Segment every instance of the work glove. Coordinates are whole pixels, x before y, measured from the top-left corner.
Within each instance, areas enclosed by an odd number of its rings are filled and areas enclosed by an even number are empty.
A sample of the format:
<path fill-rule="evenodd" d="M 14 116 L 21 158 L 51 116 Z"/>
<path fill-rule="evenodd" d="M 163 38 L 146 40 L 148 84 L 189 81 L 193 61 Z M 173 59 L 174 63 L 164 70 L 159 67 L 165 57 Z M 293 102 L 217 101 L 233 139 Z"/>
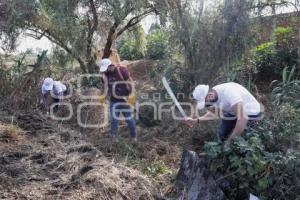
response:
<path fill-rule="evenodd" d="M 127 103 L 128 101 L 128 104 L 132 107 L 134 107 L 137 99 L 138 98 L 134 95 L 129 95 L 128 98 Z"/>
<path fill-rule="evenodd" d="M 106 97 L 103 95 L 102 94 L 99 98 L 99 102 L 102 104 L 104 104 L 106 101 Z"/>

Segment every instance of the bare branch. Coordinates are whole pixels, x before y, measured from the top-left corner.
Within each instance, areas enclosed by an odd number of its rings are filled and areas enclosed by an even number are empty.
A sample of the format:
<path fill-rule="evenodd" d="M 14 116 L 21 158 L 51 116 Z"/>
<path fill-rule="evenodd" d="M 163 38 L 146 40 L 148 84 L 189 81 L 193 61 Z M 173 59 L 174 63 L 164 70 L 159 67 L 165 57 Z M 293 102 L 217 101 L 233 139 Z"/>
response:
<path fill-rule="evenodd" d="M 118 32 L 116 36 L 117 37 L 118 37 L 124 32 L 130 28 L 134 26 L 140 22 L 144 17 L 154 12 L 154 9 L 152 8 L 148 10 L 143 13 L 141 13 L 141 14 L 134 17 L 130 19 L 126 25 L 121 29 Z"/>
<path fill-rule="evenodd" d="M 86 73 L 87 72 L 85 66 L 85 64 L 81 57 L 76 55 L 72 50 L 72 49 L 67 46 L 61 39 L 50 31 L 48 30 L 42 30 L 42 28 L 35 27 L 33 28 L 28 28 L 29 31 L 33 32 L 32 34 L 30 33 L 25 33 L 26 36 L 32 37 L 35 39 L 42 39 L 40 38 L 45 37 L 49 40 L 55 44 L 56 44 L 62 48 L 68 53 L 75 59 L 79 62 L 80 66 L 84 73 Z M 40 36 L 38 36 L 36 35 L 40 34 Z M 41 36 L 43 37 L 40 37 Z"/>

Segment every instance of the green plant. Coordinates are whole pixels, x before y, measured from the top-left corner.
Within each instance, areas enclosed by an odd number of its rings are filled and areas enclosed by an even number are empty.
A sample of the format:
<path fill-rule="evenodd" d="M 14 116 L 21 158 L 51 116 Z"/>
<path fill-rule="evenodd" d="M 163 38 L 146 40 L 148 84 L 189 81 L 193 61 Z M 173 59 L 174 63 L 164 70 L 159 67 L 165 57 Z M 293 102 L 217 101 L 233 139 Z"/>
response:
<path fill-rule="evenodd" d="M 274 33 L 276 41 L 276 45 L 282 47 L 292 47 L 295 45 L 293 44 L 295 40 L 294 36 L 294 32 L 292 28 L 290 27 L 277 27 Z"/>
<path fill-rule="evenodd" d="M 235 70 L 235 66 L 237 66 L 237 64 L 233 65 L 231 65 L 231 64 L 228 59 L 227 62 L 223 67 L 224 74 L 226 79 L 226 82 L 232 82 L 236 81 L 238 73 L 236 69 Z"/>
<path fill-rule="evenodd" d="M 225 191 L 229 199 L 246 199 L 251 192 L 259 196 L 261 200 L 274 199 L 295 199 L 299 194 L 299 184 L 300 172 L 299 168 L 300 164 L 300 154 L 293 151 L 289 151 L 285 153 L 278 151 L 274 152 L 270 152 L 266 150 L 261 138 L 260 135 L 252 133 L 247 136 L 237 138 L 230 143 L 225 143 L 214 142 L 206 143 L 205 150 L 208 155 L 213 156 L 210 167 L 210 169 L 213 173 L 222 172 L 230 184 L 230 189 Z"/>
<path fill-rule="evenodd" d="M 225 172 L 227 177 L 231 184 L 231 188 L 230 191 L 227 191 L 232 199 L 244 199 L 248 194 L 246 193 L 252 191 L 256 194 L 266 189 L 269 185 L 269 180 L 263 175 L 266 170 L 268 165 L 268 161 L 264 155 L 264 150 L 261 141 L 258 137 L 253 136 L 246 140 L 243 138 L 238 138 L 234 140 L 231 144 L 213 143 L 206 143 L 205 148 L 207 153 L 214 156 L 215 160 L 211 166 L 211 171 L 220 171 Z"/>
<path fill-rule="evenodd" d="M 123 35 L 119 41 L 118 40 L 117 46 L 120 55 L 122 59 L 130 60 L 134 60 L 143 58 L 145 57 L 146 45 L 146 40 L 145 33 L 142 27 L 141 26 L 137 26 L 137 27 L 133 29 L 133 31 Z"/>
<path fill-rule="evenodd" d="M 145 174 L 149 176 L 156 177 L 167 172 L 168 169 L 167 168 L 164 162 L 162 161 L 157 161 L 150 164 L 150 165 L 145 167 L 144 172 Z"/>
<path fill-rule="evenodd" d="M 286 152 L 290 149 L 294 148 L 297 144 L 300 134 L 300 110 L 295 108 L 291 104 L 287 103 L 275 107 L 271 109 L 276 110 L 276 113 L 272 114 L 272 118 L 266 119 L 261 124 L 261 129 L 265 131 L 266 140 L 265 144 L 270 151 L 277 151 Z"/>
<path fill-rule="evenodd" d="M 226 192 L 229 199 L 245 199 L 250 192 L 257 195 L 262 199 L 296 199 L 300 194 L 299 190 L 300 170 L 299 137 L 300 139 L 300 110 L 288 103 L 268 108 L 269 111 L 276 110 L 276 112 L 268 113 L 263 120 L 257 122 L 255 126 L 251 126 L 246 133 L 241 136 L 236 138 L 231 142 L 207 142 L 204 147 L 206 154 L 212 158 L 211 169 L 212 173 L 222 172 L 230 184 L 230 189 Z"/>
<path fill-rule="evenodd" d="M 155 30 L 147 36 L 146 57 L 157 60 L 165 58 L 165 57 L 168 53 L 169 49 L 169 41 L 170 35 L 169 33 L 162 30 Z"/>
<path fill-rule="evenodd" d="M 140 51 L 139 48 L 136 43 L 133 39 L 128 38 L 126 39 L 122 39 L 119 44 L 118 47 L 119 52 L 122 59 L 129 60 L 134 60 L 143 58 L 144 56 L 143 52 Z"/>
<path fill-rule="evenodd" d="M 295 74 L 296 66 L 292 67 L 290 71 L 288 71 L 289 67 L 285 67 L 282 73 L 282 80 L 280 81 L 276 80 L 271 83 L 272 93 L 273 101 L 274 105 L 279 105 L 283 103 L 291 103 L 296 106 L 300 105 L 299 99 L 300 95 L 300 80 L 299 80 L 295 78 Z"/>
<path fill-rule="evenodd" d="M 278 69 L 274 69 L 278 67 L 276 59 L 277 58 L 276 51 L 275 47 L 274 42 L 267 42 L 257 46 L 253 51 L 252 49 L 252 59 L 254 71 L 261 74 L 270 72 L 274 71 L 278 71 Z"/>
<path fill-rule="evenodd" d="M 258 79 L 265 79 L 265 74 L 268 74 L 269 78 L 277 77 L 281 75 L 282 71 L 285 67 L 290 67 L 299 65 L 298 60 L 299 56 L 297 50 L 297 43 L 294 36 L 295 32 L 290 27 L 284 28 L 286 27 L 278 27 L 275 31 L 275 36 L 273 40 L 268 42 L 263 43 L 252 49 L 251 54 L 249 58 L 251 67 L 254 74 L 258 75 Z"/>

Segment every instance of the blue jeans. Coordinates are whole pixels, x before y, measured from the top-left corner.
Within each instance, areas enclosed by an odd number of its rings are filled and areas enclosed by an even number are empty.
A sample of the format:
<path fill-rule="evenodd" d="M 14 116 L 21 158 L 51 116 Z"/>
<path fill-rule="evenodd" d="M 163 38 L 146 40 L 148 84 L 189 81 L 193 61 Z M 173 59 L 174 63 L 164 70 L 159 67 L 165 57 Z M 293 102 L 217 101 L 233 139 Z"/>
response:
<path fill-rule="evenodd" d="M 224 113 L 223 117 L 226 119 L 222 119 L 222 121 L 221 125 L 219 129 L 219 136 L 221 140 L 225 140 L 229 137 L 236 125 L 237 119 L 235 115 L 228 113 Z M 257 115 L 251 115 L 247 117 L 249 117 L 249 121 L 257 119 L 261 117 L 261 113 Z"/>
<path fill-rule="evenodd" d="M 111 134 L 112 136 L 116 136 L 117 135 L 119 119 L 120 113 L 122 113 L 128 125 L 130 132 L 130 134 L 131 138 L 135 138 L 137 137 L 136 128 L 136 124 L 134 118 L 133 111 L 127 103 L 123 102 L 110 102 L 110 106 L 111 122 Z"/>

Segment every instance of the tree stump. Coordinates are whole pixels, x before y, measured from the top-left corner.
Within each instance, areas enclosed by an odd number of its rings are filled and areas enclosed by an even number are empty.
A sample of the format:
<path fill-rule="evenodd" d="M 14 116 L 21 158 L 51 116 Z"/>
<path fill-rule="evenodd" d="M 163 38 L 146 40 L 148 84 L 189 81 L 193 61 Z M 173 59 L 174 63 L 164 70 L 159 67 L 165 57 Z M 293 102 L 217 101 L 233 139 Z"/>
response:
<path fill-rule="evenodd" d="M 182 200 L 186 199 L 189 200 L 226 200 L 225 195 L 220 187 L 215 180 L 215 176 L 211 174 L 208 168 L 209 159 L 206 157 L 199 157 L 195 152 L 189 151 L 184 151 L 181 161 L 181 166 L 177 176 L 177 181 L 181 188 L 183 188 L 181 196 L 179 199 Z"/>

